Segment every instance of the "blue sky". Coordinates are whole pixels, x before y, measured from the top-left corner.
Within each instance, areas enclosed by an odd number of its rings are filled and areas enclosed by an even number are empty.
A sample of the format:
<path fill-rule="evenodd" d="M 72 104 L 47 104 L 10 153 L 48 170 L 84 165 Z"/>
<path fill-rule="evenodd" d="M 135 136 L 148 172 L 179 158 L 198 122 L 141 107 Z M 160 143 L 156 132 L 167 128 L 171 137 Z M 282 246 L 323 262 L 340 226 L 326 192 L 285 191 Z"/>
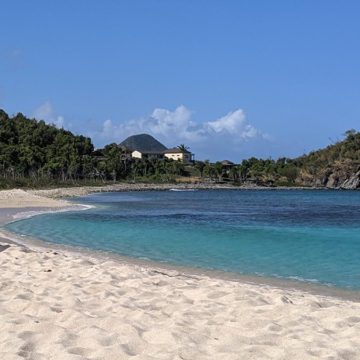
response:
<path fill-rule="evenodd" d="M 345 131 L 352 128 L 360 130 L 360 21 L 360 1 L 280 1 L 183 0 L 75 1 L 26 1 L 8 0 L 1 3 L 0 42 L 0 107 L 12 115 L 19 112 L 54 123 L 75 132 L 91 136 L 97 147 L 112 142 L 119 142 L 132 133 L 149 132 L 170 147 L 184 142 L 189 145 L 199 159 L 220 160 L 226 158 L 235 161 L 255 155 L 263 157 L 296 156 L 341 138 Z"/>

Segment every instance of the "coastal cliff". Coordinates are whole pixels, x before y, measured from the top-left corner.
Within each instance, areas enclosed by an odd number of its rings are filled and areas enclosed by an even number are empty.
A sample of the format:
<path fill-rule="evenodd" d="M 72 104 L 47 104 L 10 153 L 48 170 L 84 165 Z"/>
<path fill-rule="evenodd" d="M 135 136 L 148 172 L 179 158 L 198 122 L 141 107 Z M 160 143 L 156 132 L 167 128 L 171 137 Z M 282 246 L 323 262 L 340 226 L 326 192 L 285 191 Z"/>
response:
<path fill-rule="evenodd" d="M 345 133 L 345 138 L 330 145 L 325 148 L 314 151 L 296 158 L 280 158 L 276 160 L 251 158 L 246 160 L 230 169 L 227 173 L 229 179 L 233 176 L 234 181 L 244 184 L 251 184 L 275 187 L 308 187 L 338 189 L 360 189 L 360 133 L 354 130 L 350 130 Z"/>
<path fill-rule="evenodd" d="M 360 133 L 352 130 L 346 132 L 346 138 L 323 149 L 318 150 L 294 160 L 295 164 L 299 170 L 296 181 L 299 185 L 331 188 L 348 189 L 356 189 L 360 188 Z"/>
<path fill-rule="evenodd" d="M 296 179 L 296 183 L 301 186 L 322 187 L 333 189 L 356 189 L 360 188 L 360 168 L 355 165 L 350 165 L 346 163 L 338 163 L 333 166 L 322 169 L 316 174 L 311 174 L 304 170 L 300 170 L 298 178 Z"/>

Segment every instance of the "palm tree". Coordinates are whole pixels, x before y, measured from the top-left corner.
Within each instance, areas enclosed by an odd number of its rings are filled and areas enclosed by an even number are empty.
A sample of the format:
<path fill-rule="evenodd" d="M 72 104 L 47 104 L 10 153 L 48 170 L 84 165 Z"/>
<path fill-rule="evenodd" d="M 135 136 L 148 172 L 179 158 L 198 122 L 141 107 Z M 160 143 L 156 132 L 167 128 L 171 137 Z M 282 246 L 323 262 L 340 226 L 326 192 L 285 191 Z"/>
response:
<path fill-rule="evenodd" d="M 179 150 L 183 152 L 188 152 L 190 148 L 184 144 L 180 144 L 178 147 Z"/>

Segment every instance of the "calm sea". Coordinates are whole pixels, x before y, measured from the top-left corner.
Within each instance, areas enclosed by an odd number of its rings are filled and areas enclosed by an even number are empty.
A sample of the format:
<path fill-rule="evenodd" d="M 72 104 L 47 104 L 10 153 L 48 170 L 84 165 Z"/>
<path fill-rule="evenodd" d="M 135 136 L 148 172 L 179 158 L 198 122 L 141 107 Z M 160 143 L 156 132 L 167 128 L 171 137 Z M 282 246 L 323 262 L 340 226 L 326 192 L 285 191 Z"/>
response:
<path fill-rule="evenodd" d="M 360 191 L 318 191 L 278 190 L 274 191 L 242 190 L 217 190 L 213 191 L 161 191 L 114 193 L 103 193 L 75 199 L 79 203 L 89 204 L 97 206 L 87 211 L 75 211 L 41 215 L 6 225 L 7 230 L 41 239 L 45 241 L 108 251 L 132 257 L 149 259 L 178 265 L 220 270 L 244 274 L 295 279 L 346 288 L 360 289 Z"/>

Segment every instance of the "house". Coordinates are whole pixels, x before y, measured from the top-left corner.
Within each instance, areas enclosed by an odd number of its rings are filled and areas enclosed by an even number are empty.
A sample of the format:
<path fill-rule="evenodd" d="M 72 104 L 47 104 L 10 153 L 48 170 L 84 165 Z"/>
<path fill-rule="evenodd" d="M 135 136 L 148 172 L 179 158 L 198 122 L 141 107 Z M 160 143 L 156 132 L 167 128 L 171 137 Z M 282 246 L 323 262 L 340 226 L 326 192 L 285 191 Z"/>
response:
<path fill-rule="evenodd" d="M 221 160 L 221 165 L 225 168 L 230 168 L 236 165 L 232 162 L 228 160 L 223 160 L 222 162 Z"/>
<path fill-rule="evenodd" d="M 234 163 L 229 160 L 224 160 L 220 162 L 220 163 L 222 167 L 221 174 L 221 178 L 222 176 L 223 180 L 229 180 L 229 179 L 231 172 L 230 170 L 235 166 L 236 166 Z M 234 178 L 233 180 L 235 180 Z"/>
<path fill-rule="evenodd" d="M 171 159 L 173 160 L 180 161 L 184 163 L 191 163 L 189 162 L 193 161 L 193 154 L 187 150 L 178 148 L 172 148 L 164 151 L 165 158 Z"/>
<path fill-rule="evenodd" d="M 160 142 L 150 135 L 146 134 L 140 134 L 138 135 L 134 135 L 129 137 L 119 144 L 120 147 L 126 151 L 130 152 L 132 158 L 136 158 L 140 159 L 145 158 L 149 158 L 164 159 L 164 151 L 168 149 Z"/>
<path fill-rule="evenodd" d="M 150 135 L 146 134 L 139 134 L 137 135 L 133 135 L 124 140 L 124 141 L 118 145 L 125 151 L 131 153 L 131 158 L 144 159 L 142 158 L 170 159 L 183 162 L 184 163 L 190 163 L 193 159 L 193 154 L 185 149 L 174 148 L 168 149 L 160 142 Z"/>
<path fill-rule="evenodd" d="M 158 159 L 162 159 L 164 158 L 163 154 L 158 152 L 159 151 L 150 151 L 146 150 L 142 151 L 138 150 L 133 150 L 135 151 L 131 152 L 131 157 L 133 158 L 144 159 L 142 158 L 150 159 L 150 158 L 154 159 L 154 158 Z"/>

